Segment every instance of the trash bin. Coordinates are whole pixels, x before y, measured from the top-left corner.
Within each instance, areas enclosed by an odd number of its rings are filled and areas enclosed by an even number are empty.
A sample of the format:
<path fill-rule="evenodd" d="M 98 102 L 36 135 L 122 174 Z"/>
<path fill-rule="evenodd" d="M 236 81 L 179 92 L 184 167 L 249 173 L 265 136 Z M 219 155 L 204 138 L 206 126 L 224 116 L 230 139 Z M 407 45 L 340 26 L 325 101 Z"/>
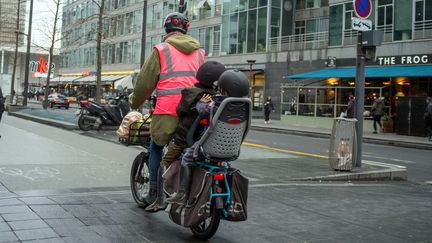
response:
<path fill-rule="evenodd" d="M 335 170 L 344 171 L 351 171 L 355 164 L 356 154 L 356 136 L 355 125 L 357 121 L 356 119 L 339 118 L 335 118 L 334 120 L 330 142 L 329 156 L 329 160 L 330 168 Z"/>

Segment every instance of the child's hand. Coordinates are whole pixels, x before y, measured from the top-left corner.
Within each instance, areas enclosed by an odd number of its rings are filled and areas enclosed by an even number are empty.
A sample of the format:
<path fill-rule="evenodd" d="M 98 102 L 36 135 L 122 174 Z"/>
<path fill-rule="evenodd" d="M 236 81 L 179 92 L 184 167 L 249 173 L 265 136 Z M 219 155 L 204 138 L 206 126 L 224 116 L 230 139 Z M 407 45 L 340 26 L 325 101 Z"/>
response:
<path fill-rule="evenodd" d="M 200 100 L 201 102 L 205 103 L 209 103 L 213 101 L 212 98 L 213 97 L 209 94 L 204 94 Z"/>

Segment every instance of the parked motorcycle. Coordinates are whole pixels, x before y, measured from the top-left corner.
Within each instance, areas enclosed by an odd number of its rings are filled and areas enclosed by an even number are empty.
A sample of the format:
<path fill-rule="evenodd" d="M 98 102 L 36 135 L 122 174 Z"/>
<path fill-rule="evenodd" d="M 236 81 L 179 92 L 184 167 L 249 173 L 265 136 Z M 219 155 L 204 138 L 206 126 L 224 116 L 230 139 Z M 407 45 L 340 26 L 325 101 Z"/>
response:
<path fill-rule="evenodd" d="M 119 126 L 121 123 L 124 117 L 130 110 L 128 102 L 128 97 L 124 90 L 119 96 L 112 100 L 111 104 L 99 104 L 96 102 L 85 100 L 79 102 L 81 109 L 75 114 L 79 117 L 78 121 L 78 125 L 81 130 L 86 131 L 93 129 L 99 129 L 103 126 Z"/>

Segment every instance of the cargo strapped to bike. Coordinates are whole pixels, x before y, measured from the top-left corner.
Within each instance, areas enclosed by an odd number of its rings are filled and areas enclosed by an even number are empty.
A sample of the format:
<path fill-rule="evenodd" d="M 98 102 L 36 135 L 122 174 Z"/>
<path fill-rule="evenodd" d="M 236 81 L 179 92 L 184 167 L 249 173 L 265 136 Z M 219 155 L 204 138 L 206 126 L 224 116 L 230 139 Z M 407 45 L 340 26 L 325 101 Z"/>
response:
<path fill-rule="evenodd" d="M 150 126 L 151 116 L 149 115 L 142 116 L 140 113 L 136 112 L 138 114 L 133 116 L 129 116 L 134 112 L 130 112 L 123 120 L 122 123 L 116 133 L 119 137 L 119 141 L 127 146 L 132 145 L 138 145 L 145 146 L 148 144 L 150 137 Z"/>
<path fill-rule="evenodd" d="M 212 183 L 212 178 L 210 173 L 201 168 L 195 167 L 193 171 L 193 176 L 189 196 L 187 205 L 171 204 L 170 203 L 166 211 L 170 214 L 169 215 L 170 219 L 175 223 L 182 226 L 189 227 L 195 225 L 204 220 L 210 216 L 210 208 L 209 199 Z M 178 180 L 178 172 L 174 176 L 170 176 L 166 178 L 166 185 L 173 185 L 168 181 L 173 180 L 175 181 Z M 175 188 L 169 188 L 165 187 L 165 191 L 169 194 L 173 194 Z M 181 166 L 178 162 L 177 165 L 173 164 L 170 166 Z"/>

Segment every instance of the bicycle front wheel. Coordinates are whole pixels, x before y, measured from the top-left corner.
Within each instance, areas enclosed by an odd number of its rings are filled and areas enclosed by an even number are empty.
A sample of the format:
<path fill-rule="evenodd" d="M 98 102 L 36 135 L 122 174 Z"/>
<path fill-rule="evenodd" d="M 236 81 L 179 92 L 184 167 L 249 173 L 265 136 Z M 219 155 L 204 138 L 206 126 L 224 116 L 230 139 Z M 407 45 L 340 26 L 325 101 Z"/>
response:
<path fill-rule="evenodd" d="M 143 198 L 149 191 L 149 177 L 148 158 L 148 154 L 145 152 L 141 152 L 134 160 L 132 165 L 130 177 L 131 192 L 135 201 L 139 207 L 146 207 L 150 204 Z"/>

